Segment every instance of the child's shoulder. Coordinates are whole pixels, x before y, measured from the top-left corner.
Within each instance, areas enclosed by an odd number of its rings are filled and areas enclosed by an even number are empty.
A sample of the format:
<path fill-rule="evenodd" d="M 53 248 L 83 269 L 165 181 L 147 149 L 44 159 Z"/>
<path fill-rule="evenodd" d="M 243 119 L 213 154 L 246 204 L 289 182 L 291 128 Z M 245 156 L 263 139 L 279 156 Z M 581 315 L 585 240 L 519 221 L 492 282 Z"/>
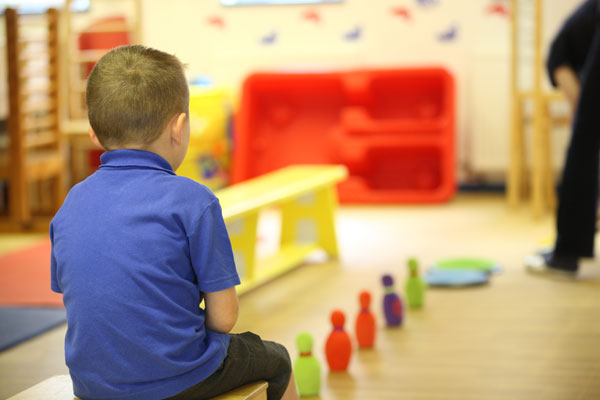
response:
<path fill-rule="evenodd" d="M 188 196 L 194 196 L 194 198 L 207 199 L 205 200 L 211 201 L 216 198 L 215 194 L 206 186 L 198 182 L 186 177 L 180 176 L 175 176 L 171 181 L 180 195 L 187 197 Z"/>
<path fill-rule="evenodd" d="M 173 211 L 177 214 L 181 215 L 183 220 L 190 222 L 194 225 L 204 215 L 211 214 L 212 216 L 216 212 L 221 212 L 220 203 L 215 194 L 206 186 L 198 182 L 185 177 L 177 176 L 170 180 L 172 185 L 176 185 L 176 187 L 171 186 L 171 195 L 169 201 L 173 206 Z"/>
<path fill-rule="evenodd" d="M 189 178 L 175 175 L 159 175 L 159 179 L 154 179 L 138 182 L 134 184 L 116 181 L 108 187 L 96 172 L 72 187 L 67 195 L 66 202 L 79 202 L 87 199 L 100 197 L 104 198 L 111 197 L 122 190 L 116 190 L 114 185 L 118 186 L 126 192 L 137 193 L 127 197 L 132 197 L 141 196 L 148 200 L 152 198 L 158 199 L 169 200 L 177 204 L 194 203 L 211 203 L 217 199 L 215 195 L 209 188 L 202 184 Z"/>

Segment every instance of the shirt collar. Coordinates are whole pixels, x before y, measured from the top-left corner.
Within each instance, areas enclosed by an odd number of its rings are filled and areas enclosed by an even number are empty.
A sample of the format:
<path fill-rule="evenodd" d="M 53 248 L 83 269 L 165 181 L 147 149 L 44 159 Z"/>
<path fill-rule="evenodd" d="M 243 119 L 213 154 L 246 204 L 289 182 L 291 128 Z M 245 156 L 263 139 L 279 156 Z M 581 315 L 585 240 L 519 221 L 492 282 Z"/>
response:
<path fill-rule="evenodd" d="M 158 154 L 142 150 L 130 149 L 108 150 L 100 156 L 101 162 L 100 168 L 137 168 L 154 169 L 164 171 L 170 174 L 175 175 L 170 164 L 162 157 Z"/>

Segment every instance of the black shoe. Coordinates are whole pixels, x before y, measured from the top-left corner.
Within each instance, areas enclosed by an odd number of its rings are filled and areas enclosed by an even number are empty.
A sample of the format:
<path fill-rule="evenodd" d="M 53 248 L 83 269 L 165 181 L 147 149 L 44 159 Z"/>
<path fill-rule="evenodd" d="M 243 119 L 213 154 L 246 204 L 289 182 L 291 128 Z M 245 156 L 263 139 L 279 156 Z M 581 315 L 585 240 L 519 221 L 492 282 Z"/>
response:
<path fill-rule="evenodd" d="M 546 251 L 544 252 L 540 252 L 526 257 L 525 261 L 525 265 L 528 272 L 539 274 L 549 274 L 570 277 L 576 277 L 578 269 L 578 258 L 571 256 L 555 256 L 552 251 Z"/>

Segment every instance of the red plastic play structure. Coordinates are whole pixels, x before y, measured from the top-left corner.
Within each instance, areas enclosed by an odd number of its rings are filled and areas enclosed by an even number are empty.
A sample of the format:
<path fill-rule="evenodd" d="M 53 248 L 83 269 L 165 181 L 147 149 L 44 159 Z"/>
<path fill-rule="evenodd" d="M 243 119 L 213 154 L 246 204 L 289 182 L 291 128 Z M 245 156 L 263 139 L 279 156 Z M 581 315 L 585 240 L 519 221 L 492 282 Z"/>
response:
<path fill-rule="evenodd" d="M 455 192 L 455 104 L 453 77 L 443 68 L 414 68 L 410 69 L 369 70 L 323 73 L 257 73 L 249 76 L 244 83 L 240 107 L 236 120 L 232 181 L 239 182 L 293 164 L 344 164 L 349 168 L 350 177 L 338 186 L 340 201 L 354 203 L 407 203 L 440 202 L 449 200 Z"/>

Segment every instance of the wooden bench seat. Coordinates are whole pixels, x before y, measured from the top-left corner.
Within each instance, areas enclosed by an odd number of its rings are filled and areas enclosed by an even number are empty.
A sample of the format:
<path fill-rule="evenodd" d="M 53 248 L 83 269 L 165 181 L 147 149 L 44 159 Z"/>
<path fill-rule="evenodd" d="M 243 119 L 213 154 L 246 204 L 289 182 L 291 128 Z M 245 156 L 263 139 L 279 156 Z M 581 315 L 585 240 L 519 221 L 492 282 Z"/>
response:
<path fill-rule="evenodd" d="M 78 398 L 74 397 L 71 379 L 68 375 L 59 375 L 50 378 L 9 398 L 8 400 L 77 400 Z M 261 381 L 249 384 L 233 390 L 225 394 L 216 397 L 212 400 L 267 400 L 266 392 L 268 385 L 266 382 Z"/>
<path fill-rule="evenodd" d="M 348 174 L 346 167 L 339 165 L 294 165 L 230 186 L 215 193 L 220 201 L 231 242 L 237 267 L 242 283 L 238 288 L 239 295 L 301 264 L 308 255 L 319 249 L 324 250 L 330 257 L 337 258 L 338 252 L 334 221 L 334 216 L 337 205 L 337 197 L 336 184 L 344 180 Z M 279 250 L 274 254 L 259 260 L 256 256 L 258 215 L 264 210 L 276 205 L 281 211 L 281 236 Z"/>

